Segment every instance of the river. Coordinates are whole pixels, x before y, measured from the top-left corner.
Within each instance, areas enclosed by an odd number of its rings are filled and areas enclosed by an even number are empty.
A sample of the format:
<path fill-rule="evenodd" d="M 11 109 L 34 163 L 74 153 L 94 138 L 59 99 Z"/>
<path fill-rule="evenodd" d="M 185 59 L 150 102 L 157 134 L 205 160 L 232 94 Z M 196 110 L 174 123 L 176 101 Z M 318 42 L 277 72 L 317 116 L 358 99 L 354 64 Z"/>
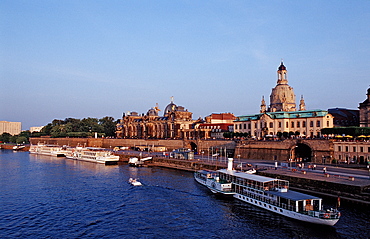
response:
<path fill-rule="evenodd" d="M 0 150 L 0 238 L 7 238 L 368 238 L 369 220 L 369 210 L 347 206 L 340 209 L 343 216 L 334 227 L 320 226 L 293 220 L 233 199 L 223 199 L 215 196 L 202 186 L 195 182 L 190 172 L 161 168 L 134 168 L 123 165 L 108 166 L 62 158 L 32 155 L 27 152 L 14 152 L 10 150 Z M 131 186 L 127 181 L 130 177 L 137 178 L 144 184 L 140 187 Z"/>

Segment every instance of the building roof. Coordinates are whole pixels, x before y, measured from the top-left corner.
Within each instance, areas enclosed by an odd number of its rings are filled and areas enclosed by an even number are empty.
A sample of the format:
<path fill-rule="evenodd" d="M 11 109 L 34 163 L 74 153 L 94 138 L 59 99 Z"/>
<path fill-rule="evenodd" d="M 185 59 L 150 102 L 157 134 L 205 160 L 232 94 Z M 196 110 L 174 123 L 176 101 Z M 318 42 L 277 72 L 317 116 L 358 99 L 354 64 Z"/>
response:
<path fill-rule="evenodd" d="M 238 116 L 238 119 L 234 121 L 247 121 L 256 120 L 260 119 L 261 116 L 265 114 L 269 116 L 270 118 L 275 119 L 286 119 L 303 118 L 322 117 L 328 114 L 328 111 L 324 110 L 309 110 L 305 111 L 291 111 L 289 112 L 285 111 L 269 112 L 256 114 L 252 115 Z"/>

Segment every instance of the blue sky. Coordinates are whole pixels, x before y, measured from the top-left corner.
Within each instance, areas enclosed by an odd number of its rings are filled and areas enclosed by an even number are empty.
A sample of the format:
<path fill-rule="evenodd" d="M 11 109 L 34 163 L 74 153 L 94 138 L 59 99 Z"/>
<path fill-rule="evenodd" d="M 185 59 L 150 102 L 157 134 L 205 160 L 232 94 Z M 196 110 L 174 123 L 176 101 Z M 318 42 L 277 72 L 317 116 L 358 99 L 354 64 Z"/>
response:
<path fill-rule="evenodd" d="M 174 102 L 193 112 L 193 118 L 204 117 L 212 113 L 229 112 L 239 115 L 258 113 L 262 96 L 269 102 L 269 96 L 277 80 L 276 72 L 282 58 L 287 68 L 289 84 L 294 89 L 298 103 L 301 94 L 305 97 L 306 109 L 324 109 L 339 107 L 355 109 L 366 97 L 366 91 L 370 83 L 370 1 L 216 1 L 96 1 L 92 0 L 36 1 L 1 0 L 0 5 L 0 90 L 2 101 L 0 108 L 0 120 L 22 122 L 22 128 L 27 129 L 31 126 L 43 126 L 55 119 L 113 116 L 117 120 L 123 112 L 134 111 L 145 113 L 156 104 L 163 110 L 174 95 Z"/>

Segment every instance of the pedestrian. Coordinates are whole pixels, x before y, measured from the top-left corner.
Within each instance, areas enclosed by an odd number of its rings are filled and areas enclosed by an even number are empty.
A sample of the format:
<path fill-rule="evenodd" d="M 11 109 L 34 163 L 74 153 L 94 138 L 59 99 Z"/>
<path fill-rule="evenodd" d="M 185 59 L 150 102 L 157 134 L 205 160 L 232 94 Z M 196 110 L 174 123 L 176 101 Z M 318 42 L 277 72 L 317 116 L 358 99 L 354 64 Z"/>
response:
<path fill-rule="evenodd" d="M 313 170 L 316 170 L 316 164 L 313 165 Z"/>
<path fill-rule="evenodd" d="M 326 167 L 323 168 L 323 172 L 325 175 L 327 170 Z"/>

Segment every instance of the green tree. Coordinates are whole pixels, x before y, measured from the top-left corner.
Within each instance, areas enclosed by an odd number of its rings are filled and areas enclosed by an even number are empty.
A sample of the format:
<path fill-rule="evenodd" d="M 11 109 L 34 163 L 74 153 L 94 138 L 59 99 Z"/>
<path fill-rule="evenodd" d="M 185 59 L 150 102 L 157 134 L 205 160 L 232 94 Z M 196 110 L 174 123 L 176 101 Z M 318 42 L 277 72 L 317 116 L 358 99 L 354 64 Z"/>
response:
<path fill-rule="evenodd" d="M 116 123 L 114 118 L 112 117 L 107 116 L 99 120 L 99 122 L 103 129 L 103 134 L 104 132 L 107 137 L 114 137 L 115 135 L 116 127 Z"/>
<path fill-rule="evenodd" d="M 10 140 L 11 134 L 10 134 L 6 132 L 4 132 L 0 137 L 0 141 L 8 143 L 6 142 L 10 142 Z"/>
<path fill-rule="evenodd" d="M 24 136 L 17 136 L 15 142 L 15 143 L 20 144 L 24 144 L 28 143 L 28 138 Z"/>

